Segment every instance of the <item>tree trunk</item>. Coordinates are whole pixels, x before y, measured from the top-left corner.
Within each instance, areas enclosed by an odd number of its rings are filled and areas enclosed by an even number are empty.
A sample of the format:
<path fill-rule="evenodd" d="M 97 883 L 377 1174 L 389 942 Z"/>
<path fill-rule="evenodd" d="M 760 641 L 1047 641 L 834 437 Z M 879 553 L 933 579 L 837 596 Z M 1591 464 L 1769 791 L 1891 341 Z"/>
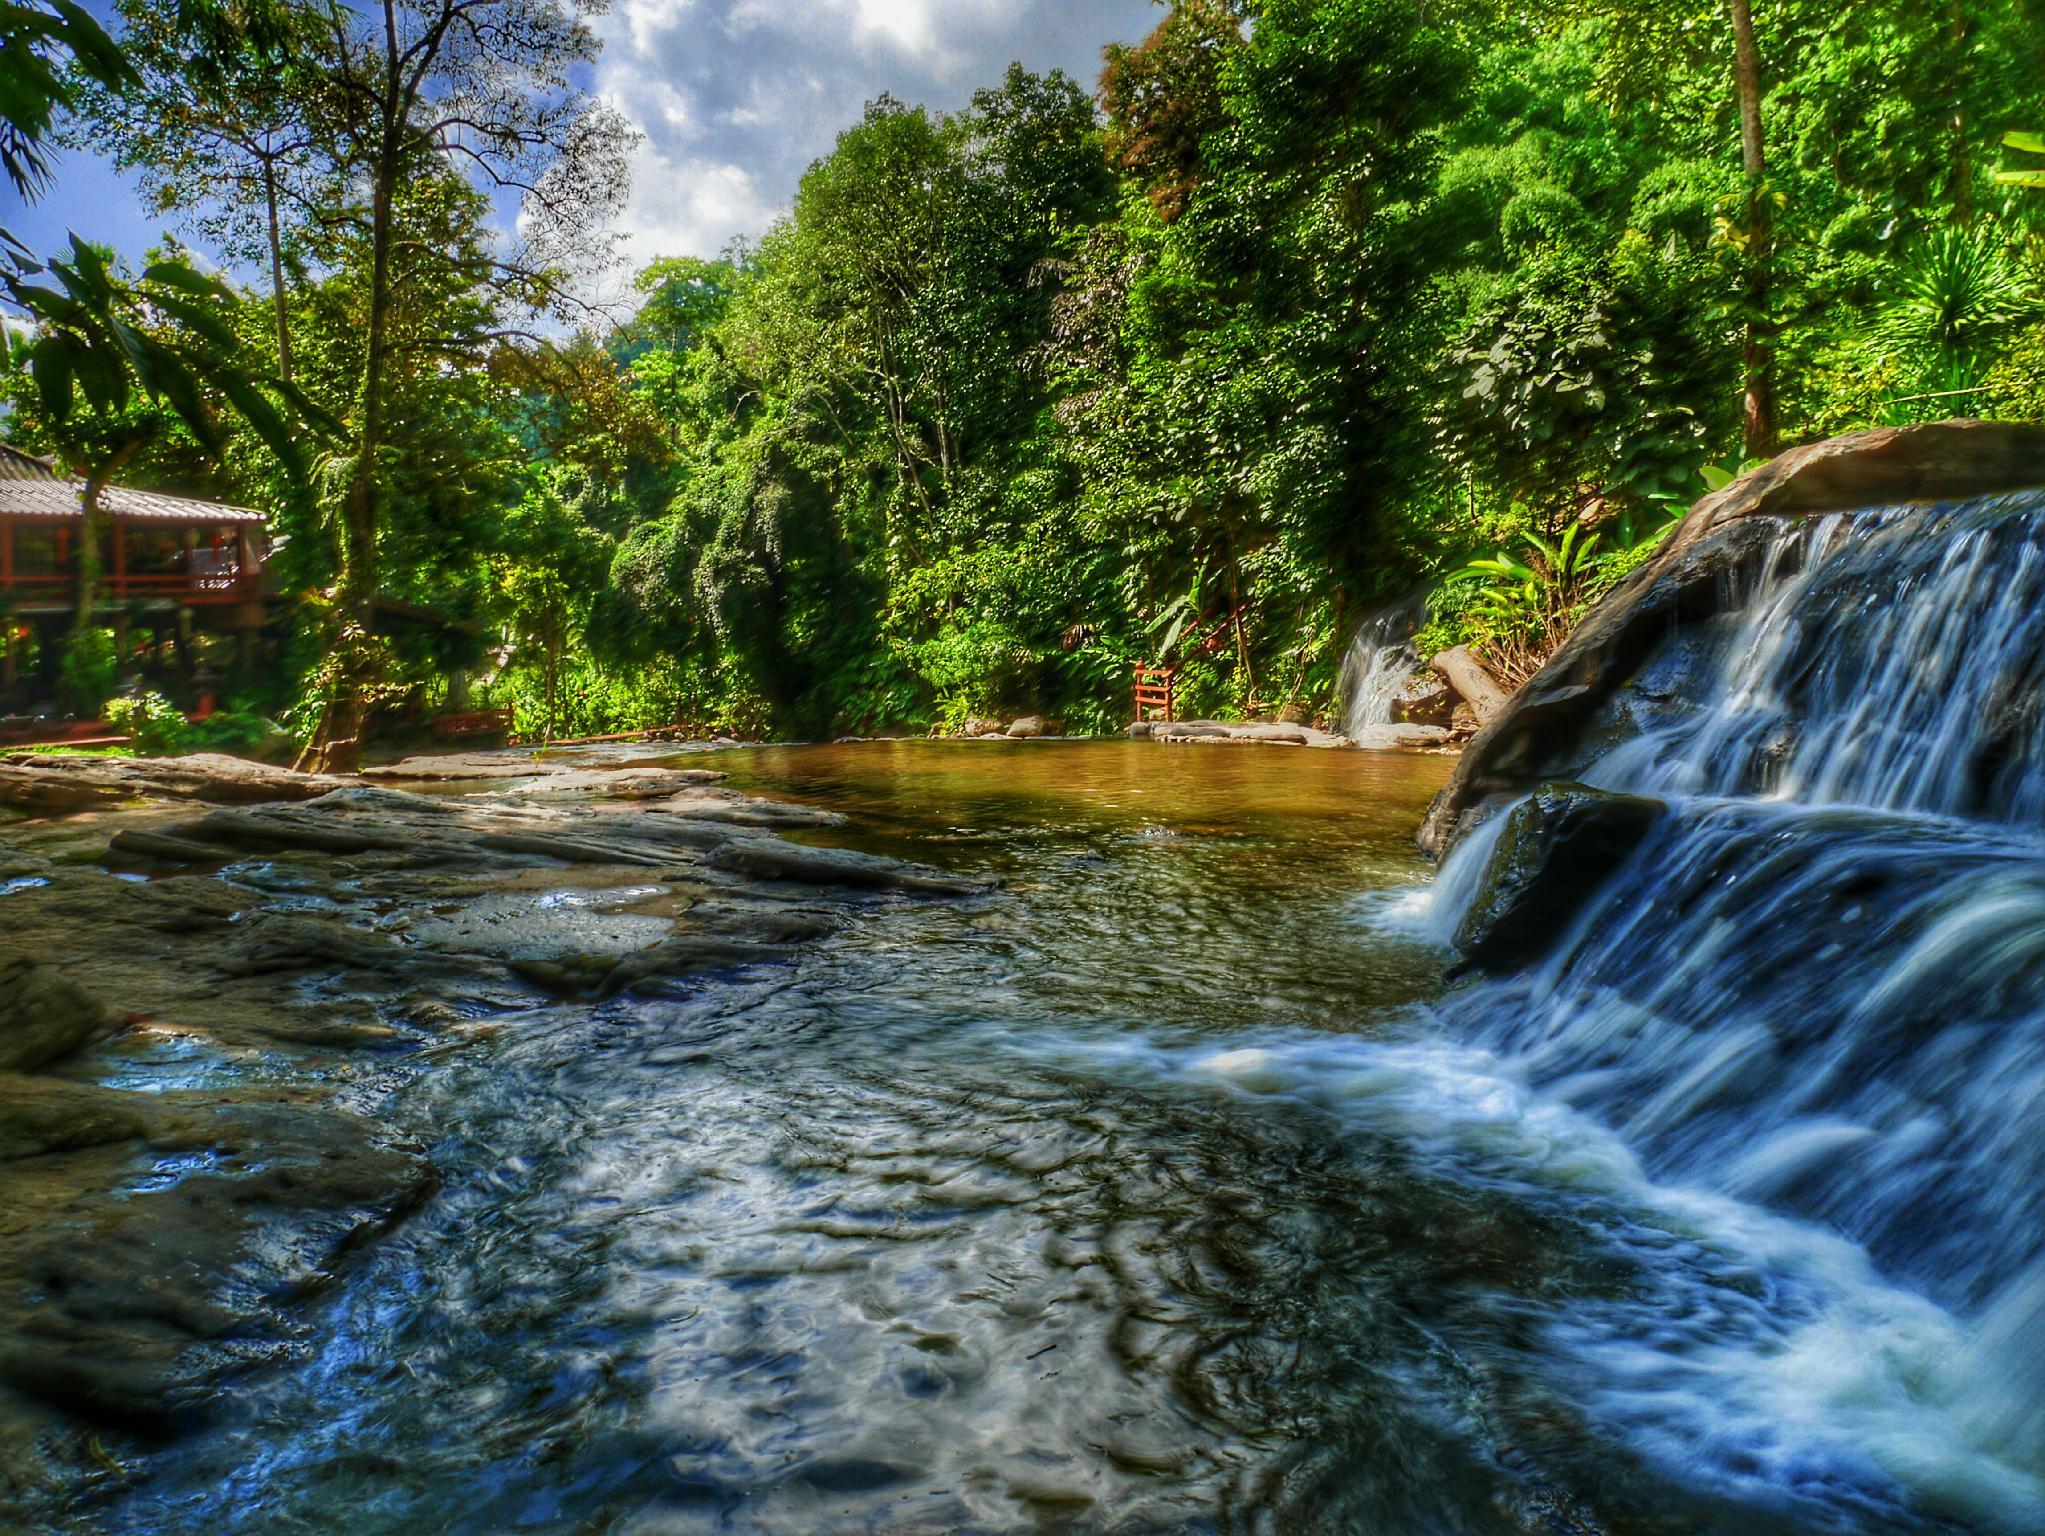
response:
<path fill-rule="evenodd" d="M 288 325 L 288 310 L 281 250 L 281 228 L 277 196 L 275 163 L 267 158 L 262 161 L 273 306 L 279 364 L 279 377 L 287 384 L 293 382 L 293 364 Z"/>
<path fill-rule="evenodd" d="M 391 306 L 390 277 L 396 184 L 404 163 L 402 90 L 392 0 L 384 0 L 387 58 L 377 151 L 372 166 L 371 261 L 363 377 L 360 390 L 356 455 L 341 518 L 340 574 L 334 623 L 335 663 L 320 721 L 298 765 L 324 773 L 350 773 L 358 769 L 375 663 L 374 627 L 378 580 L 376 565 L 376 474 L 383 430 Z"/>
<path fill-rule="evenodd" d="M 81 499 L 81 517 L 78 545 L 73 633 L 74 639 L 90 628 L 100 568 L 99 537 L 106 524 L 102 500 L 105 489 L 140 446 L 139 442 L 128 442 L 88 471 Z"/>
<path fill-rule="evenodd" d="M 1750 0 L 1729 0 L 1735 40 L 1735 82 L 1740 122 L 1743 168 L 1747 183 L 1746 212 L 1746 254 L 1743 437 L 1746 455 L 1757 458 L 1771 457 L 1776 450 L 1775 355 L 1772 313 L 1772 211 L 1767 187 L 1762 118 L 1763 80 Z"/>
<path fill-rule="evenodd" d="M 1968 141 L 1969 126 L 1964 105 L 1956 105 L 1950 123 L 1952 138 L 1950 193 L 1953 222 L 1970 224 L 1974 216 L 1973 191 L 1973 164 Z M 1968 18 L 1960 0 L 1947 0 L 1948 40 L 1953 59 L 1952 83 L 1955 98 L 1964 101 L 1961 91 L 1967 77 Z"/>

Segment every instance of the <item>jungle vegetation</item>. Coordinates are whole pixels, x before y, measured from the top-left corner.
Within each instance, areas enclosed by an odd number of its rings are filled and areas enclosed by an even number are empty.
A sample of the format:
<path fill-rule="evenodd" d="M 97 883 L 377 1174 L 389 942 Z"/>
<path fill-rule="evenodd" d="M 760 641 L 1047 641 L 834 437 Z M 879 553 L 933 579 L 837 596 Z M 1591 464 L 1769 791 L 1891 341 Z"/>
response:
<path fill-rule="evenodd" d="M 120 1 L 110 49 L 70 0 L 6 0 L 5 171 L 31 193 L 64 134 L 112 148 L 170 223 L 234 257 L 241 284 L 198 278 L 172 242 L 136 274 L 84 242 L 53 262 L 14 248 L 3 293 L 18 318 L 5 435 L 80 468 L 271 510 L 297 615 L 288 666 L 236 681 L 238 703 L 282 716 L 320 761 L 348 761 L 374 707 L 472 671 L 534 731 L 567 736 L 676 720 L 813 738 L 1036 710 L 1083 730 L 1122 722 L 1133 663 L 1175 663 L 1187 708 L 1230 715 L 1328 703 L 1344 641 L 1370 609 L 1434 585 L 1433 641 L 1471 640 L 1509 676 L 1532 666 L 1585 600 L 1640 559 L 1658 525 L 1713 483 L 1788 444 L 1867 424 L 2045 413 L 2044 23 L 2030 0 L 1865 0 L 1174 0 L 1146 39 L 1109 49 L 1097 82 L 1011 69 L 952 112 L 879 97 L 808 172 L 782 221 L 715 260 L 676 253 L 637 272 L 628 304 L 602 302 L 602 235 L 622 198 L 629 130 L 570 83 L 595 47 L 594 0 Z M 377 633 L 379 593 L 463 621 L 432 640 Z M 491 213 L 523 206 L 513 249 Z"/>

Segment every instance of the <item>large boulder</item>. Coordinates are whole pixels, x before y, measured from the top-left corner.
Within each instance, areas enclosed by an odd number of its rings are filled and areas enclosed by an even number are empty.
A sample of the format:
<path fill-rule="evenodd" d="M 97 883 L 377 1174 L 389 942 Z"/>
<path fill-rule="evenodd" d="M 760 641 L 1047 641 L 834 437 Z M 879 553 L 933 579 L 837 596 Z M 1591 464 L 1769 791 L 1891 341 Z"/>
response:
<path fill-rule="evenodd" d="M 1598 790 L 1576 783 L 1544 785 L 1514 807 L 1501 831 L 1476 894 L 1463 917 L 1453 942 L 1469 963 L 1491 970 L 1516 970 L 1541 957 L 1599 888 L 1638 847 L 1667 809 L 1659 800 Z"/>
<path fill-rule="evenodd" d="M 1687 639 L 1722 612 L 1737 577 L 1763 558 L 1787 519 L 1928 500 L 1955 500 L 2045 486 L 2045 425 L 1957 421 L 1852 434 L 1791 450 L 1696 504 L 1646 564 L 1592 610 L 1547 663 L 1474 739 L 1431 809 L 1418 840 L 1437 856 L 1473 824 L 1546 779 L 1577 777 L 1624 733 L 1631 704 L 1650 714 L 1665 684 L 1641 685 L 1637 701 L 1623 696 L 1647 670 L 1681 682 Z"/>

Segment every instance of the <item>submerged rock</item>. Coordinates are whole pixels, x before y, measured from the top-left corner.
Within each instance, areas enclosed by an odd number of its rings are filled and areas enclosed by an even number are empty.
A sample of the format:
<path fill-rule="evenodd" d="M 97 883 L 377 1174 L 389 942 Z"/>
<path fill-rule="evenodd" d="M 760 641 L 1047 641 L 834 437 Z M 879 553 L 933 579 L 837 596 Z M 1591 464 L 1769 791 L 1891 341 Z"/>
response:
<path fill-rule="evenodd" d="M 1957 499 L 2045 486 L 2045 425 L 1957 421 L 1854 434 L 1791 450 L 1696 504 L 1645 566 L 1593 608 L 1558 651 L 1472 743 L 1429 813 L 1419 837 L 1424 849 L 1439 856 L 1466 829 L 1545 779 L 1576 777 L 1619 742 L 1639 733 L 1637 721 L 1669 706 L 1669 688 L 1638 681 L 1650 673 L 1680 673 L 1710 641 L 1706 626 L 1730 604 L 1790 519 L 1930 499 Z"/>
<path fill-rule="evenodd" d="M 1632 854 L 1668 809 L 1662 802 L 1639 796 L 1615 794 L 1579 784 L 1556 782 L 1537 790 L 1510 811 L 1477 891 L 1455 935 L 1454 944 L 1470 963 L 1492 971 L 1519 968 L 1542 956 L 1583 909 L 1592 895 Z"/>
<path fill-rule="evenodd" d="M 812 885 L 893 889 L 940 895 L 968 895 L 983 891 L 982 885 L 937 871 L 848 850 L 815 848 L 772 840 L 747 838 L 728 841 L 712 852 L 708 862 L 715 869 L 773 880 Z"/>

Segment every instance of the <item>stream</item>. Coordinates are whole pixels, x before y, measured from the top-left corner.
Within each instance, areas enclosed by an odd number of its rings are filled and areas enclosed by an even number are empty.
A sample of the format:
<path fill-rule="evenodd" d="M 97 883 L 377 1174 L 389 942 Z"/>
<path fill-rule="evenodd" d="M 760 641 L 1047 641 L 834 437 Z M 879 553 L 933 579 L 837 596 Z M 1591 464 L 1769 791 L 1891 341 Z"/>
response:
<path fill-rule="evenodd" d="M 84 1527 L 129 1536 L 190 1532 L 1114 1532 L 2019 1533 L 2042 1511 L 2037 1455 L 1982 1418 L 1993 1405 L 1943 1373 L 1974 1338 L 1951 1301 L 1885 1278 L 1869 1251 L 1833 1225 L 1648 1167 L 1611 1123 L 1498 1047 L 1500 1009 L 1533 1020 L 1524 992 L 1485 982 L 1441 996 L 1444 963 L 1412 830 L 1451 765 L 1433 756 L 1118 743 L 872 743 L 695 756 L 740 789 L 845 813 L 845 827 L 801 835 L 1000 882 L 992 896 L 891 907 L 779 964 L 722 969 L 664 997 L 509 1012 L 394 1090 L 434 1134 L 442 1188 L 307 1308 L 296 1358 L 240 1379 L 208 1428 L 149 1457 Z"/>

